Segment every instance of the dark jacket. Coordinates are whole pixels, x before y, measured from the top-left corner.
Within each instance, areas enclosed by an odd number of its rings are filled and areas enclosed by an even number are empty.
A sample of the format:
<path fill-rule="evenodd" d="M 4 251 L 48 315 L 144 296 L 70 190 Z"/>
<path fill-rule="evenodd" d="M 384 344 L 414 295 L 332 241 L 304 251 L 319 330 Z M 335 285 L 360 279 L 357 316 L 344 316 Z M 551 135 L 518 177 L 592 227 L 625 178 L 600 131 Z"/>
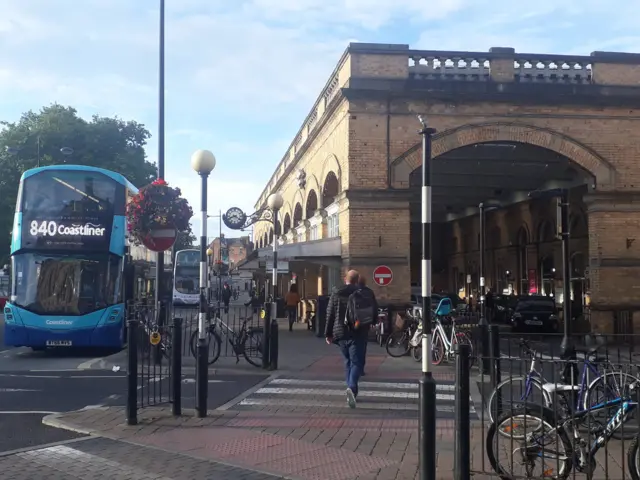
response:
<path fill-rule="evenodd" d="M 231 289 L 229 288 L 223 288 L 222 293 L 222 299 L 224 303 L 229 303 L 232 295 Z"/>
<path fill-rule="evenodd" d="M 343 285 L 343 286 L 335 288 L 330 297 L 327 308 L 326 324 L 325 329 L 325 337 L 332 337 L 334 342 L 344 339 L 352 338 L 355 335 L 366 335 L 368 332 L 368 328 L 358 329 L 357 331 L 349 330 L 345 325 L 345 318 L 349 296 L 354 292 L 360 288 L 356 285 Z M 372 291 L 366 287 L 363 288 L 372 294 L 374 301 L 374 319 L 377 319 L 377 304 Z"/>

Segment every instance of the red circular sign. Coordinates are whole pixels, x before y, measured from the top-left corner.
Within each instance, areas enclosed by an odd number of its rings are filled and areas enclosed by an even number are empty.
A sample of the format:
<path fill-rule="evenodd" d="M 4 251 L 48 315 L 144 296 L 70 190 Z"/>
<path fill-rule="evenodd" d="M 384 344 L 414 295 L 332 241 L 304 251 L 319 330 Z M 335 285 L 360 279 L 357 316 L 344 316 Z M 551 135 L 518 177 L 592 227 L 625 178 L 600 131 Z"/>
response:
<path fill-rule="evenodd" d="M 373 274 L 373 279 L 376 284 L 380 286 L 387 286 L 392 282 L 393 278 L 393 273 L 391 269 L 387 266 L 382 265 L 375 268 Z"/>
<path fill-rule="evenodd" d="M 156 252 L 163 252 L 171 248 L 175 243 L 177 236 L 177 231 L 174 229 L 169 228 L 165 229 L 152 230 L 147 237 L 143 239 L 142 244 L 150 250 Z"/>

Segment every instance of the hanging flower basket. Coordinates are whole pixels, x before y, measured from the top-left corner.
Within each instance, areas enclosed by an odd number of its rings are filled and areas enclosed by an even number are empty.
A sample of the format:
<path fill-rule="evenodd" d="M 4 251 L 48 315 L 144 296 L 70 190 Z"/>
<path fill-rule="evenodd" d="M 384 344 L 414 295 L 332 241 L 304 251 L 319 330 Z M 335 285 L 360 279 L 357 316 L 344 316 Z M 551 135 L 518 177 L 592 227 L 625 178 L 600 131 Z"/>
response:
<path fill-rule="evenodd" d="M 194 213 L 186 199 L 182 197 L 180 188 L 171 188 L 163 179 L 158 179 L 149 185 L 140 189 L 127 205 L 126 214 L 128 222 L 128 229 L 131 240 L 136 245 L 153 243 L 153 238 L 158 238 L 158 232 L 174 230 L 178 233 L 187 231 L 189 227 L 189 222 Z"/>

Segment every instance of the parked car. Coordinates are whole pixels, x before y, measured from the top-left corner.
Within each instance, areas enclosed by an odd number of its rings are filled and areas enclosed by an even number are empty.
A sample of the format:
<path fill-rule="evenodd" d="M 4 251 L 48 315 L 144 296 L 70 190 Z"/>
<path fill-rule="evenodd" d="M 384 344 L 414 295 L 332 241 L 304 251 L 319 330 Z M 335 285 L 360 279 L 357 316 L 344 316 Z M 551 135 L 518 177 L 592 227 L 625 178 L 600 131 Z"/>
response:
<path fill-rule="evenodd" d="M 514 331 L 533 331 L 556 332 L 559 330 L 559 322 L 556 305 L 553 297 L 539 296 L 524 296 L 519 297 L 512 314 L 511 319 L 511 324 Z"/>

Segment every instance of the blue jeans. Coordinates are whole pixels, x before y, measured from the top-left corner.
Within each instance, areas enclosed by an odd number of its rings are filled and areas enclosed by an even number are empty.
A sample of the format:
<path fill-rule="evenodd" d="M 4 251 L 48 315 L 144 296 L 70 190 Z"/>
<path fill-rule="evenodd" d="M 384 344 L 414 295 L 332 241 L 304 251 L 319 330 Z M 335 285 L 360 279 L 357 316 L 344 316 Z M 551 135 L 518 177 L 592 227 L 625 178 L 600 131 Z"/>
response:
<path fill-rule="evenodd" d="M 358 393 L 358 383 L 359 379 L 362 374 L 364 367 L 366 351 L 366 337 L 359 336 L 351 339 L 339 340 L 337 344 L 344 358 L 346 381 L 347 387 L 351 389 L 356 397 Z"/>

